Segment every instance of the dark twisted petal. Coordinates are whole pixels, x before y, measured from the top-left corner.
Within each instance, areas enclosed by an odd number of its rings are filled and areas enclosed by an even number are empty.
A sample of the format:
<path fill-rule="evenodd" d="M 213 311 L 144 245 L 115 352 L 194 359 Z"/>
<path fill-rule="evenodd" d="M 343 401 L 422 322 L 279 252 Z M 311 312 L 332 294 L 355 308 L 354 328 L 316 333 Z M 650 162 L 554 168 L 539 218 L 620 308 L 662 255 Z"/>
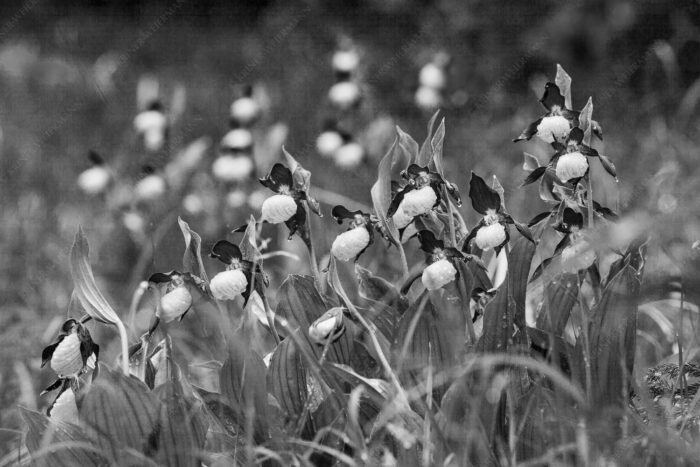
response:
<path fill-rule="evenodd" d="M 503 242 L 499 245 L 493 248 L 496 254 L 496 255 L 500 254 L 501 249 L 507 244 L 508 244 L 510 237 L 510 230 L 508 225 L 504 225 L 505 234 L 505 238 Z"/>
<path fill-rule="evenodd" d="M 535 182 L 540 179 L 547 169 L 547 166 L 540 166 L 532 171 L 525 179 L 520 186 L 523 187 Z"/>
<path fill-rule="evenodd" d="M 421 248 L 424 252 L 432 254 L 436 249 L 444 249 L 444 244 L 442 240 L 437 239 L 432 231 L 428 230 L 422 230 L 417 233 Z"/>
<path fill-rule="evenodd" d="M 558 231 L 566 234 L 571 233 L 573 228 L 577 228 L 581 229 L 583 226 L 583 220 L 584 222 L 583 214 L 572 209 L 573 208 L 566 207 L 563 212 L 561 220 L 557 224 L 552 227 Z"/>
<path fill-rule="evenodd" d="M 167 273 L 154 273 L 148 278 L 148 282 L 151 283 L 158 284 L 167 283 L 171 281 L 174 275 L 180 275 L 179 271 L 172 271 Z"/>
<path fill-rule="evenodd" d="M 549 82 L 545 86 L 545 90 L 541 99 L 540 98 L 540 103 L 549 111 L 551 111 L 553 107 L 565 108 L 565 99 L 560 90 L 558 86 L 555 83 Z"/>
<path fill-rule="evenodd" d="M 600 205 L 600 203 L 593 201 L 594 210 L 603 216 L 606 220 L 615 220 L 619 219 L 619 215 L 610 209 L 606 207 Z"/>
<path fill-rule="evenodd" d="M 285 225 L 289 228 L 289 238 L 291 239 L 296 232 L 304 229 L 306 221 L 306 211 L 301 202 L 297 201 L 297 210 L 294 216 L 292 216 L 289 220 L 285 221 Z"/>
<path fill-rule="evenodd" d="M 474 239 L 479 229 L 485 225 L 485 223 L 484 219 L 481 219 L 479 223 L 471 230 L 465 239 L 462 247 L 462 251 L 466 253 L 470 253 L 469 246 L 470 242 Z"/>
<path fill-rule="evenodd" d="M 499 195 L 495 190 L 488 186 L 484 180 L 473 172 L 471 174 L 469 197 L 471 198 L 473 209 L 482 215 L 486 215 L 487 210 L 499 211 L 501 207 L 501 199 Z"/>
<path fill-rule="evenodd" d="M 210 257 L 219 259 L 222 262 L 226 264 L 231 264 L 235 261 L 241 261 L 243 258 L 240 248 L 236 245 L 226 240 L 219 240 L 212 248 L 210 255 Z"/>
<path fill-rule="evenodd" d="M 613 163 L 608 157 L 601 154 L 601 155 L 598 156 L 600 161 L 604 168 L 611 176 L 616 177 L 616 169 Z"/>
<path fill-rule="evenodd" d="M 389 207 L 386 214 L 388 218 L 392 217 L 397 211 L 399 206 L 403 200 L 405 194 L 415 189 L 415 185 L 409 184 L 395 194 Z"/>
<path fill-rule="evenodd" d="M 562 108 L 560 112 L 561 112 L 561 115 L 569 121 L 573 127 L 577 127 L 580 123 L 579 116 L 580 118 L 580 111 L 571 110 L 571 109 Z"/>
<path fill-rule="evenodd" d="M 542 121 L 542 116 L 540 118 L 529 124 L 527 128 L 523 130 L 521 134 L 517 138 L 513 139 L 513 142 L 517 142 L 525 140 L 529 140 L 538 132 L 538 127 Z"/>
<path fill-rule="evenodd" d="M 537 224 L 551 215 L 551 211 L 546 211 L 544 212 L 539 214 L 532 218 L 528 224 L 526 224 L 530 227 L 531 227 Z"/>
<path fill-rule="evenodd" d="M 350 211 L 345 207 L 341 205 L 336 205 L 332 210 L 331 214 L 334 219 L 340 224 L 342 224 L 343 220 L 350 219 L 354 219 L 356 215 L 361 215 L 365 216 L 363 212 L 359 210 L 355 211 Z"/>
<path fill-rule="evenodd" d="M 291 190 L 293 187 L 293 177 L 291 172 L 287 167 L 280 163 L 276 163 L 265 178 L 259 180 L 261 184 L 275 192 L 279 192 L 281 186 L 285 186 Z"/>
<path fill-rule="evenodd" d="M 422 167 L 416 164 L 411 164 L 406 170 L 407 174 L 412 178 L 415 178 L 419 176 L 424 175 L 430 174 L 430 171 L 428 167 Z"/>
<path fill-rule="evenodd" d="M 583 141 L 584 137 L 584 133 L 582 129 L 578 127 L 575 127 L 570 130 L 567 140 L 569 142 L 573 142 L 580 145 Z"/>
<path fill-rule="evenodd" d="M 41 367 L 43 368 L 51 359 L 56 348 L 63 338 L 65 336 L 61 336 L 56 343 L 51 344 L 43 349 L 42 354 L 42 360 Z"/>

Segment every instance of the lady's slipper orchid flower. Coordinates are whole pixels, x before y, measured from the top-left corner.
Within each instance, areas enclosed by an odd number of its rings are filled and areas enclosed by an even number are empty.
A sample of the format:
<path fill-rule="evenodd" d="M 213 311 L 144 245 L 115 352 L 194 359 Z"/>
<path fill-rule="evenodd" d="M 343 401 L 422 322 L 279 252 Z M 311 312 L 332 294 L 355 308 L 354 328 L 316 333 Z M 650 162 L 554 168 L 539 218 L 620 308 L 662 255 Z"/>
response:
<path fill-rule="evenodd" d="M 514 142 L 525 140 L 530 140 L 534 135 L 548 143 L 562 142 L 565 141 L 571 128 L 578 127 L 580 112 L 566 108 L 565 103 L 565 99 L 557 85 L 549 81 L 545 86 L 545 90 L 540 102 L 548 112 L 529 125 Z M 592 122 L 593 126 L 593 131 L 598 137 L 602 139 L 602 132 L 596 122 Z"/>
<path fill-rule="evenodd" d="M 332 57 L 332 67 L 335 72 L 341 74 L 350 74 L 354 72 L 359 65 L 360 59 L 356 49 L 348 49 L 346 50 L 337 50 Z"/>
<path fill-rule="evenodd" d="M 231 104 L 230 113 L 231 121 L 237 125 L 246 126 L 251 126 L 260 117 L 261 111 L 260 104 L 253 98 L 253 87 L 249 85 L 244 87 L 242 95 Z"/>
<path fill-rule="evenodd" d="M 359 210 L 355 211 L 350 211 L 343 206 L 339 205 L 333 208 L 332 212 L 332 216 L 340 225 L 345 220 L 350 220 L 350 224 L 347 231 L 337 236 L 332 245 L 331 250 L 331 254 L 338 259 L 342 261 L 356 261 L 372 243 L 374 238 L 374 229 L 378 227 L 377 220 L 370 215 Z"/>
<path fill-rule="evenodd" d="M 426 214 L 439 204 L 442 197 L 442 188 L 445 187 L 456 202 L 458 206 L 461 204 L 458 191 L 454 185 L 444 180 L 438 173 L 430 171 L 428 167 L 421 167 L 416 164 L 411 164 L 406 171 L 402 172 L 402 177 L 407 179 L 408 183 L 396 192 L 387 212 L 387 217 L 392 217 L 398 210 L 402 210 L 408 216 L 412 218 L 417 216 Z"/>
<path fill-rule="evenodd" d="M 153 167 L 149 166 L 145 166 L 143 169 L 144 177 L 137 182 L 134 188 L 136 198 L 140 201 L 149 202 L 158 200 L 165 194 L 167 187 L 165 180 L 160 174 L 156 173 Z"/>
<path fill-rule="evenodd" d="M 110 181 L 111 177 L 109 170 L 105 166 L 104 161 L 100 155 L 93 151 L 89 151 L 88 157 L 92 165 L 92 166 L 81 173 L 78 178 L 77 183 L 81 190 L 87 194 L 92 196 L 97 195 L 105 191 Z"/>
<path fill-rule="evenodd" d="M 534 241 L 528 227 L 514 220 L 504 209 L 500 195 L 493 188 L 489 187 L 481 177 L 472 172 L 471 177 L 469 194 L 474 210 L 485 216 L 469 234 L 464 241 L 463 251 L 468 251 L 470 241 L 474 239 L 477 246 L 483 250 L 494 249 L 498 255 L 499 251 L 508 241 L 510 236 L 508 226 L 510 224 L 514 224 L 519 232 L 530 241 Z"/>
<path fill-rule="evenodd" d="M 345 331 L 343 312 L 343 308 L 339 307 L 336 307 L 329 310 L 311 324 L 308 331 L 310 339 L 319 344 L 325 344 L 337 340 Z"/>
<path fill-rule="evenodd" d="M 160 299 L 159 305 L 157 309 L 156 316 L 165 323 L 169 323 L 177 319 L 182 320 L 185 314 L 190 310 L 193 303 L 193 298 L 186 284 L 186 278 L 189 279 L 188 274 L 182 274 L 177 271 L 173 271 L 168 273 L 155 273 L 149 277 L 148 283 L 153 284 L 167 284 L 165 293 Z"/>
<path fill-rule="evenodd" d="M 331 103 L 338 108 L 342 110 L 348 110 L 358 105 L 362 97 L 359 85 L 356 82 L 348 80 L 342 80 L 335 83 L 329 90 L 328 97 Z"/>
<path fill-rule="evenodd" d="M 155 101 L 148 106 L 146 110 L 138 114 L 134 120 L 134 126 L 136 130 L 143 138 L 145 147 L 150 151 L 158 151 L 164 146 L 167 135 L 168 120 L 163 110 L 162 103 Z"/>
<path fill-rule="evenodd" d="M 581 178 L 587 174 L 589 169 L 589 164 L 587 158 L 599 158 L 603 167 L 611 176 L 616 177 L 616 170 L 614 164 L 605 156 L 583 143 L 584 133 L 579 127 L 571 129 L 564 144 L 556 142 L 553 145 L 557 151 L 552 157 L 548 165 L 539 167 L 533 170 L 522 184 L 524 186 L 536 181 L 544 174 L 547 169 L 554 170 L 558 179 L 563 183 L 573 182 L 575 184 Z"/>
<path fill-rule="evenodd" d="M 93 342 L 89 331 L 81 322 L 74 319 L 69 319 L 63 323 L 59 335 L 56 342 L 43 349 L 42 354 L 42 367 L 49 363 L 58 376 L 59 380 L 70 378 L 75 378 L 85 371 L 89 370 L 88 363 L 91 356 L 95 356 L 95 360 L 99 355 L 99 346 Z"/>
<path fill-rule="evenodd" d="M 293 176 L 291 171 L 281 163 L 277 163 L 272 168 L 270 172 L 264 179 L 260 179 L 260 183 L 264 186 L 272 190 L 276 194 L 266 199 L 261 206 L 262 221 L 275 224 L 284 222 L 289 229 L 289 237 L 290 239 L 296 232 L 304 227 L 306 220 L 307 212 L 302 202 L 307 200 L 307 193 L 302 189 L 295 187 Z"/>
<path fill-rule="evenodd" d="M 57 422 L 70 423 L 75 424 L 79 423 L 79 414 L 75 394 L 67 380 L 62 384 L 62 388 L 55 400 L 47 410 L 47 414 L 52 421 Z"/>
<path fill-rule="evenodd" d="M 458 272 L 454 262 L 457 260 L 465 260 L 472 259 L 453 247 L 445 247 L 443 240 L 438 240 L 432 232 L 428 230 L 421 230 L 417 235 L 423 251 L 429 254 L 428 261 L 428 265 L 424 270 L 421 276 L 421 280 L 426 289 L 431 290 L 436 290 L 453 281 L 458 277 Z"/>
<path fill-rule="evenodd" d="M 210 280 L 210 290 L 216 300 L 232 300 L 240 294 L 243 298 L 246 305 L 254 286 L 256 291 L 262 296 L 264 292 L 263 286 L 268 286 L 268 280 L 258 265 L 243 258 L 242 252 L 238 246 L 225 240 L 219 240 L 211 249 L 210 257 L 218 259 L 227 265 L 227 270 L 219 273 Z M 255 273 L 255 280 L 252 279 Z"/>
<path fill-rule="evenodd" d="M 363 161 L 365 157 L 365 152 L 363 147 L 358 142 L 352 141 L 347 141 L 338 148 L 333 155 L 333 158 L 337 166 L 342 169 L 349 170 L 357 168 Z"/>

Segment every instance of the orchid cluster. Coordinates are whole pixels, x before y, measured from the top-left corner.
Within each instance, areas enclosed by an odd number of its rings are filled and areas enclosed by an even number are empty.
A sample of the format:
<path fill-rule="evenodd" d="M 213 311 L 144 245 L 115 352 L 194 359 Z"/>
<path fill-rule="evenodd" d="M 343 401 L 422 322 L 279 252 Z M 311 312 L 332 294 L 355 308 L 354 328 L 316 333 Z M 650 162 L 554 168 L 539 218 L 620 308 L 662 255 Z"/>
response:
<path fill-rule="evenodd" d="M 153 273 L 143 281 L 131 305 L 135 311 L 148 295 L 150 326 L 122 355 L 126 378 L 120 380 L 109 370 L 98 375 L 98 349 L 84 323 L 90 320 L 123 326 L 116 315 L 99 314 L 109 306 L 96 287 L 80 231 L 70 257 L 77 289 L 88 318 L 66 320 L 56 341 L 42 352 L 43 365 L 49 364 L 59 379 L 46 390 L 60 389 L 47 414 L 53 422 L 86 429 L 88 445 L 106 418 L 85 416 L 115 394 L 139 394 L 138 404 L 156 406 L 151 419 L 137 418 L 145 444 L 124 448 L 158 460 L 161 450 L 179 453 L 175 433 L 187 440 L 185 457 L 211 451 L 224 457 L 224 465 L 236 463 L 244 435 L 256 462 L 274 460 L 277 465 L 333 465 L 327 454 L 359 465 L 381 452 L 385 459 L 409 459 L 426 452 L 425 463 L 448 465 L 457 452 L 478 465 L 517 460 L 507 435 L 521 413 L 511 410 L 513 393 L 539 411 L 555 410 L 535 398 L 559 385 L 566 389 L 557 404 L 586 413 L 598 402 L 625 408 L 626 379 L 613 379 L 602 391 L 591 385 L 595 377 L 632 373 L 633 353 L 612 361 L 605 351 L 634 335 L 636 321 L 611 313 L 637 312 L 633 301 L 644 262 L 644 240 L 633 242 L 626 251 L 604 250 L 595 240 L 599 230 L 617 218 L 615 213 L 592 198 L 594 175 L 617 176 L 613 163 L 591 145 L 591 135 L 602 136 L 600 126 L 591 119 L 591 100 L 581 112 L 572 110 L 570 79 L 560 67 L 554 83 L 548 83 L 541 101 L 547 113 L 527 127 L 516 141 L 538 138 L 555 151 L 546 165 L 526 153 L 527 185 L 540 181 L 540 195 L 549 208 L 526 225 L 509 213 L 499 179 L 446 171 L 443 156 L 445 121 L 432 117 L 422 146 L 398 127 L 396 140 L 379 165 L 377 180 L 371 190 L 372 209 L 332 204 L 331 217 L 346 228 L 333 238 L 325 269 L 319 263 L 310 218 L 323 213 L 311 187 L 311 174 L 283 147 L 284 162 L 274 162 L 260 182 L 266 195 L 246 224 L 211 244 L 208 263 L 219 268 L 210 280 L 201 254 L 202 238 L 179 219 L 186 246 L 182 269 Z M 209 309 L 237 330 L 225 334 L 224 362 L 209 366 L 207 376 L 217 382 L 205 388 L 188 381 L 197 377 L 174 362 L 172 329 L 190 313 Z M 272 256 L 259 233 L 275 224 L 284 224 L 290 241 L 299 236 L 307 248 L 312 277 L 293 274 L 273 293 L 263 261 Z M 261 114 L 248 91 L 231 106 L 233 126 L 222 142 L 218 159 L 247 157 L 253 141 L 242 136 Z M 360 265 L 369 249 L 386 252 L 387 263 L 400 258 L 401 276 L 390 282 Z M 343 86 L 350 84 L 359 60 L 353 49 L 338 51 L 332 62 Z M 469 429 L 491 439 L 473 453 L 464 453 L 464 435 Z M 343 286 L 343 262 L 352 262 L 358 279 L 357 294 Z M 420 74 L 422 86 L 441 90 L 437 63 Z M 470 215 L 478 219 L 468 228 L 458 185 L 469 183 Z M 103 376 L 120 388 L 88 400 Z M 472 372 L 480 357 L 490 358 L 493 378 Z M 480 425 L 483 416 L 499 424 L 493 434 Z M 606 279 L 601 281 L 603 254 L 609 259 Z M 242 178 L 216 175 L 224 183 L 236 184 Z M 598 160 L 605 172 L 596 175 L 590 168 Z M 531 430 L 527 412 L 518 423 Z M 337 99 L 336 105 L 349 109 L 348 100 Z M 461 417 L 470 410 L 478 415 L 472 420 Z M 578 331 L 570 336 L 565 333 L 568 323 Z M 581 315 L 595 308 L 594 320 Z M 631 364 L 618 372 L 619 359 Z M 529 301 L 539 302 L 529 317 Z M 441 435 L 428 432 L 434 422 Z M 230 240 L 242 232 L 238 245 Z"/>

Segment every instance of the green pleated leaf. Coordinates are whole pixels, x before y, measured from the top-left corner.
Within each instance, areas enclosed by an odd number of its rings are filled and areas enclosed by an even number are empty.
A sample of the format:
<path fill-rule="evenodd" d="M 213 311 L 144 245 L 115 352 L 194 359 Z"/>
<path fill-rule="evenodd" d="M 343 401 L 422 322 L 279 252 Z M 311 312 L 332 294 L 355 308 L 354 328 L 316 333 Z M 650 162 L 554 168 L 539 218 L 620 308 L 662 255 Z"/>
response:
<path fill-rule="evenodd" d="M 75 293 L 84 309 L 91 317 L 97 321 L 107 324 L 115 325 L 122 322 L 117 314 L 109 304 L 97 287 L 91 267 L 89 263 L 89 247 L 87 239 L 83 232 L 81 227 L 79 227 L 75 237 L 74 243 L 71 249 L 70 258 L 71 273 L 74 284 Z"/>
<path fill-rule="evenodd" d="M 459 306 L 449 305 L 444 296 L 445 291 L 425 292 L 406 310 L 399 323 L 394 344 L 395 367 L 400 366 L 399 379 L 408 387 L 425 383 L 427 376 L 426 372 L 429 368 L 433 375 L 433 393 L 436 404 L 441 400 L 446 388 L 446 373 L 455 368 L 458 364 L 465 350 L 465 313 Z"/>
<path fill-rule="evenodd" d="M 120 372 L 112 370 L 103 364 L 99 364 L 99 375 L 84 398 L 80 410 L 81 418 L 91 430 L 97 433 L 101 448 L 114 459 L 120 459 L 128 450 L 147 455 L 153 454 L 157 449 L 160 403 L 143 382 L 132 376 L 126 376 Z"/>
<path fill-rule="evenodd" d="M 572 109 L 572 98 L 571 87 L 572 79 L 559 63 L 557 66 L 557 70 L 555 78 L 555 83 L 559 88 L 561 95 L 564 96 L 566 109 Z"/>
<path fill-rule="evenodd" d="M 535 244 L 524 237 L 519 235 L 512 244 L 512 248 L 508 256 L 508 271 L 504 282 L 498 289 L 495 297 L 487 305 L 484 310 L 483 333 L 478 345 L 479 350 L 487 352 L 505 351 L 516 345 L 527 343 L 527 336 L 525 332 L 525 302 L 529 271 L 536 248 Z M 533 230 L 534 239 L 540 237 L 546 225 L 544 222 L 540 222 Z"/>
<path fill-rule="evenodd" d="M 244 421 L 243 428 L 248 427 L 252 419 L 255 442 L 263 442 L 268 438 L 269 432 L 267 414 L 267 393 L 266 368 L 262 359 L 252 348 L 248 339 L 239 329 L 229 339 L 227 358 L 222 367 L 220 375 L 221 392 L 229 404 L 237 413 L 240 421 Z"/>
<path fill-rule="evenodd" d="M 401 312 L 405 311 L 408 305 L 407 299 L 401 295 L 395 286 L 384 278 L 375 275 L 369 270 L 357 264 L 355 266 L 355 272 L 358 279 L 358 291 L 361 297 L 373 301 L 382 303 L 395 308 Z"/>
<path fill-rule="evenodd" d="M 571 311 L 576 304 L 578 299 L 578 274 L 562 274 L 545 283 L 544 288 L 544 295 L 541 309 L 537 319 L 537 327 L 546 332 L 550 332 L 557 336 L 562 335 L 571 313 Z"/>
<path fill-rule="evenodd" d="M 188 223 L 178 216 L 178 224 L 182 232 L 185 242 L 186 248 L 183 257 L 183 272 L 188 272 L 193 274 L 203 280 L 208 282 L 208 278 L 203 263 L 201 255 L 201 237 L 189 227 Z"/>
<path fill-rule="evenodd" d="M 81 427 L 66 423 L 59 423 L 52 421 L 44 414 L 20 407 L 20 414 L 28 428 L 25 440 L 27 448 L 32 459 L 32 465 L 44 467 L 68 467 L 77 466 L 86 467 L 103 465 L 108 462 L 99 451 L 99 446 L 95 445 Z"/>
<path fill-rule="evenodd" d="M 606 284 L 600 302 L 594 310 L 589 332 L 590 337 L 592 384 L 592 391 L 595 403 L 604 406 L 616 405 L 622 408 L 625 403 L 624 397 L 632 379 L 636 345 L 637 313 L 642 267 L 644 260 L 644 249 L 636 246 L 623 257 L 624 265 Z"/>
<path fill-rule="evenodd" d="M 297 350 L 293 340 L 288 338 L 280 343 L 273 354 L 267 376 L 268 386 L 280 405 L 288 422 L 296 423 L 298 417 L 302 412 L 307 399 L 307 371 L 303 364 L 302 356 Z"/>
<path fill-rule="evenodd" d="M 402 130 L 399 126 L 396 126 L 399 147 L 403 154 L 403 159 L 408 160 L 412 162 L 418 161 L 419 157 L 419 146 L 417 142 L 408 134 Z"/>
<path fill-rule="evenodd" d="M 432 159 L 436 170 L 440 175 L 444 177 L 443 150 L 444 141 L 445 135 L 445 119 L 443 118 L 435 132 L 432 136 L 431 141 L 432 155 Z"/>
<path fill-rule="evenodd" d="M 159 387 L 155 392 L 161 401 L 159 417 L 158 444 L 158 460 L 161 464 L 175 467 L 200 466 L 208 428 L 208 424 L 201 407 L 197 407 L 194 403 L 185 399 L 179 383 L 172 381 L 168 381 Z"/>
<path fill-rule="evenodd" d="M 402 153 L 398 147 L 398 136 L 389 150 L 379 163 L 378 170 L 377 179 L 371 189 L 371 196 L 375 213 L 379 219 L 385 231 L 390 237 L 393 243 L 398 244 L 400 240 L 399 232 L 392 220 L 387 218 L 386 214 L 392 201 L 391 182 L 393 168 L 397 165 L 407 166 L 410 161 L 405 161 L 401 164 Z"/>
<path fill-rule="evenodd" d="M 321 295 L 316 288 L 312 277 L 299 275 L 289 275 L 280 287 L 278 295 L 277 315 L 288 319 L 293 330 L 296 326 L 300 329 L 303 340 L 308 344 L 307 348 L 318 358 L 322 352 L 322 345 L 316 343 L 309 336 L 308 332 L 310 325 L 324 314 L 328 309 Z M 352 357 L 353 337 L 350 332 L 344 332 L 330 347 L 326 357 L 328 361 L 339 363 L 349 363 Z"/>
<path fill-rule="evenodd" d="M 415 163 L 423 167 L 428 165 L 430 163 L 433 153 L 432 136 L 435 128 L 435 124 L 439 115 L 440 111 L 438 109 L 431 117 L 428 123 L 427 128 L 427 133 L 426 138 L 421 146 L 419 154 L 417 159 Z"/>

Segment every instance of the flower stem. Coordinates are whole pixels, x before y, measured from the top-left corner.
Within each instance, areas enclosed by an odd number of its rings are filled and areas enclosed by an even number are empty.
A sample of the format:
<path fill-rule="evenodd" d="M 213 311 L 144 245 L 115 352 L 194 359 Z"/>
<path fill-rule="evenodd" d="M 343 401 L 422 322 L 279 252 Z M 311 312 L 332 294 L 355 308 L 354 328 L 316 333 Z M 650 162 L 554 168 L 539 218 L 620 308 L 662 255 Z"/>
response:
<path fill-rule="evenodd" d="M 454 221 L 454 215 L 452 202 L 445 186 L 443 186 L 442 189 L 444 199 L 446 203 L 448 209 L 449 223 L 449 231 L 451 246 L 455 248 L 457 247 L 456 243 L 456 239 Z"/>
<path fill-rule="evenodd" d="M 122 369 L 125 375 L 129 376 L 129 367 L 128 344 L 128 337 L 126 329 L 122 321 L 118 319 L 115 323 L 118 329 L 120 337 L 121 342 L 122 354 Z"/>
<path fill-rule="evenodd" d="M 397 246 L 399 250 L 401 263 L 402 273 L 402 278 L 401 283 L 405 282 L 408 278 L 410 274 L 406 255 L 402 244 L 399 239 Z"/>

